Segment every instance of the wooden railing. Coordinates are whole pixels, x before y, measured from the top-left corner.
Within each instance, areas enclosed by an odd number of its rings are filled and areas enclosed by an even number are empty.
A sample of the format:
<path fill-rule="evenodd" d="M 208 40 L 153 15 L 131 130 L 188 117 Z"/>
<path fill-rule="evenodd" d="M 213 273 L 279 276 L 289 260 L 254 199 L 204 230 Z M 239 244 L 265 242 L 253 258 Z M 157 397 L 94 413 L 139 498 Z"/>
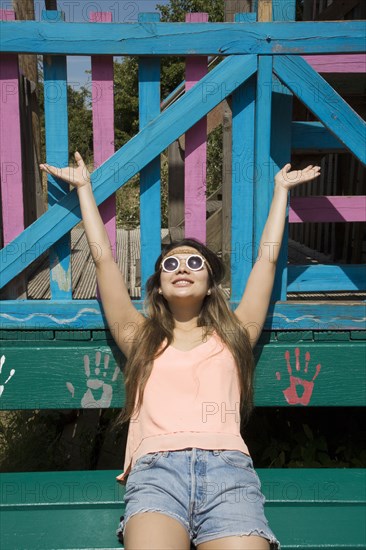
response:
<path fill-rule="evenodd" d="M 269 208 L 274 172 L 290 159 L 291 151 L 348 150 L 365 164 L 365 123 L 317 72 L 338 71 L 359 72 L 365 63 L 363 25 L 360 21 L 315 23 L 254 22 L 247 14 L 237 14 L 235 23 L 211 24 L 203 14 L 190 15 L 186 24 L 159 23 L 157 14 L 141 14 L 137 24 L 113 24 L 110 14 L 93 14 L 91 24 L 68 24 L 59 12 L 44 12 L 42 22 L 12 22 L 12 13 L 4 11 L 2 25 L 3 71 L 2 102 L 10 108 L 2 109 L 2 184 L 4 247 L 2 254 L 1 285 L 5 286 L 46 250 L 50 249 L 50 276 L 53 313 L 58 316 L 56 301 L 71 300 L 70 229 L 81 220 L 76 192 L 50 177 L 48 183 L 49 210 L 23 232 L 21 159 L 19 117 L 17 109 L 17 52 L 44 53 L 46 159 L 49 164 L 64 165 L 68 163 L 66 54 L 91 54 L 92 63 L 93 101 L 94 160 L 96 169 L 92 177 L 94 191 L 114 249 L 116 245 L 114 192 L 136 174 L 140 172 L 141 194 L 141 262 L 142 286 L 153 269 L 154 258 L 160 253 L 161 238 L 159 154 L 182 134 L 186 133 L 185 170 L 185 234 L 205 240 L 206 230 L 205 164 L 206 132 L 205 116 L 226 97 L 232 96 L 231 232 L 231 300 L 233 304 L 239 299 L 257 253 L 256 249 Z M 313 292 L 322 279 L 325 290 L 364 290 L 365 266 L 287 266 L 287 241 L 285 237 L 266 328 L 282 327 L 286 316 L 288 329 L 298 325 L 302 314 L 297 303 L 285 303 L 287 292 Z M 139 55 L 140 133 L 113 155 L 113 68 L 111 54 Z M 289 222 L 365 221 L 365 196 L 348 197 L 336 196 L 313 197 L 295 197 L 289 209 Z M 162 53 L 187 55 L 187 73 L 186 94 L 160 114 L 159 57 Z M 334 303 L 329 315 L 319 303 L 310 305 L 317 321 L 330 328 L 358 328 L 357 309 Z M 322 122 L 291 122 L 292 94 L 296 95 Z M 26 310 L 31 304 L 4 302 L 5 326 L 13 326 L 10 313 L 15 310 L 28 318 Z M 206 75 L 207 55 L 220 55 L 226 57 Z M 274 20 L 283 14 L 273 3 Z M 318 328 L 309 318 L 307 328 Z"/>

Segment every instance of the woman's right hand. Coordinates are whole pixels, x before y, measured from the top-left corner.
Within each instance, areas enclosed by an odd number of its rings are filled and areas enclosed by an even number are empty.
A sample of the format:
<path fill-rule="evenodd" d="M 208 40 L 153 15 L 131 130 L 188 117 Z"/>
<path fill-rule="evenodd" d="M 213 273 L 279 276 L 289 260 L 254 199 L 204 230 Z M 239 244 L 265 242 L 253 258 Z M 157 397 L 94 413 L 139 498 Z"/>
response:
<path fill-rule="evenodd" d="M 78 152 L 75 152 L 75 160 L 77 164 L 77 168 L 71 167 L 59 168 L 46 164 L 40 164 L 40 168 L 44 171 L 71 184 L 75 188 L 79 189 L 84 186 L 90 185 L 90 173 L 87 168 L 81 156 Z"/>

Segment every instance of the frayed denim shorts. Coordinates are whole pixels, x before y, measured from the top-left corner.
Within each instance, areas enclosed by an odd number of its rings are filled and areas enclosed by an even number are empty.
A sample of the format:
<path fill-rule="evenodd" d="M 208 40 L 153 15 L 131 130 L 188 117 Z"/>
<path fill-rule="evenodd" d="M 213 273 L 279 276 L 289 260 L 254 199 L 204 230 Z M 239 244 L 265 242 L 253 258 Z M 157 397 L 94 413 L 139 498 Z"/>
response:
<path fill-rule="evenodd" d="M 135 514 L 151 511 L 163 513 L 177 520 L 186 528 L 192 543 L 196 546 L 201 543 L 219 538 L 231 536 L 256 535 L 269 540 L 271 549 L 280 549 L 279 543 L 269 526 L 264 514 L 264 499 L 259 478 L 253 467 L 252 459 L 241 451 L 231 450 L 207 450 L 196 448 L 174 451 L 162 451 L 146 454 L 137 460 L 127 479 L 125 497 L 125 513 L 117 530 L 117 534 L 122 542 L 127 522 Z"/>

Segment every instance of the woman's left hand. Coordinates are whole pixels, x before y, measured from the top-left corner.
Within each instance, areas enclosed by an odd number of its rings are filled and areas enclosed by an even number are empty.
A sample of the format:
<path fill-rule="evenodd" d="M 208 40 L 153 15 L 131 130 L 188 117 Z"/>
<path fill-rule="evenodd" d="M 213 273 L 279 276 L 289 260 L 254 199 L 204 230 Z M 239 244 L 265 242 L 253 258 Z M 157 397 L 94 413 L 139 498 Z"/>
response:
<path fill-rule="evenodd" d="M 296 170 L 290 171 L 291 167 L 291 164 L 287 164 L 275 175 L 275 186 L 283 188 L 288 191 L 300 184 L 314 179 L 320 175 L 320 171 L 321 167 L 319 166 L 308 165 L 307 167 L 301 170 Z"/>

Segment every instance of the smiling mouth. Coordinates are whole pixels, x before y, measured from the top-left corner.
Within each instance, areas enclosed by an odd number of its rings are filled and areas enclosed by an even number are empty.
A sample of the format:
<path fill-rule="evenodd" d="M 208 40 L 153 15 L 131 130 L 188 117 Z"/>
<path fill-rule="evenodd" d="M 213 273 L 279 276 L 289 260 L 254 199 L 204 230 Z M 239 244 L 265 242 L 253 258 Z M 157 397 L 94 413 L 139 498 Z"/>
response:
<path fill-rule="evenodd" d="M 192 281 L 184 280 L 178 280 L 173 283 L 173 285 L 178 286 L 188 286 L 194 283 L 190 282 Z"/>

